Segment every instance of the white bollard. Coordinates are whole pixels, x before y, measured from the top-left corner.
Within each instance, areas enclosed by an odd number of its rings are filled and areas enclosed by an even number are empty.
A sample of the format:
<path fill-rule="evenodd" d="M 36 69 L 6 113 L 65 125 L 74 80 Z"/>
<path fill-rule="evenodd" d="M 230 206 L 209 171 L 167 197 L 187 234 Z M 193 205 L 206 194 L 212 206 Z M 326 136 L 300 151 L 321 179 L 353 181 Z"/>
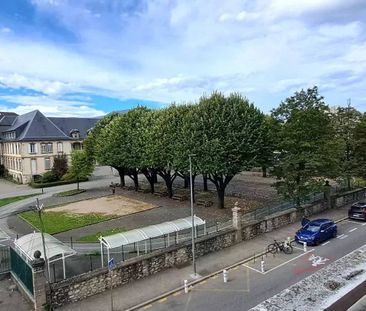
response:
<path fill-rule="evenodd" d="M 263 259 L 261 262 L 261 272 L 264 273 L 265 271 L 265 265 L 264 267 L 265 263 Z"/>
<path fill-rule="evenodd" d="M 188 281 L 186 280 L 184 280 L 184 290 L 185 294 L 187 294 L 189 290 L 188 287 Z"/>
<path fill-rule="evenodd" d="M 303 245 L 304 252 L 307 252 L 307 242 L 304 242 Z"/>
<path fill-rule="evenodd" d="M 225 268 L 223 271 L 223 277 L 224 283 L 227 283 L 228 281 L 228 272 Z"/>
<path fill-rule="evenodd" d="M 287 240 L 287 244 L 290 245 L 291 245 L 291 237 L 288 237 Z"/>

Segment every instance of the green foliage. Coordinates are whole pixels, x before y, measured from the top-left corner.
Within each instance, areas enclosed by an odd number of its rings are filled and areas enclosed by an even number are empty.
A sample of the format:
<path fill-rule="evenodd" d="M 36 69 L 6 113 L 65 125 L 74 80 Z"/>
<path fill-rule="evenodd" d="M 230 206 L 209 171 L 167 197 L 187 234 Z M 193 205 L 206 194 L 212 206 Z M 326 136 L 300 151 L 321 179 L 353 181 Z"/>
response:
<path fill-rule="evenodd" d="M 52 170 L 47 172 L 42 175 L 41 183 L 48 183 L 58 181 L 59 179 L 55 172 Z"/>
<path fill-rule="evenodd" d="M 72 179 L 76 179 L 77 183 L 77 190 L 79 190 L 79 181 L 84 178 L 86 178 L 91 175 L 94 169 L 94 164 L 93 162 L 84 150 L 76 150 L 72 152 L 71 157 L 72 161 L 71 162 L 71 167 L 70 167 L 65 175 L 65 180 Z"/>
<path fill-rule="evenodd" d="M 366 179 L 366 113 L 364 113 L 360 119 L 360 121 L 356 126 L 354 130 L 354 138 L 355 142 L 354 149 L 354 172 L 357 177 L 362 177 L 360 178 Z"/>
<path fill-rule="evenodd" d="M 333 116 L 334 136 L 333 142 L 334 146 L 334 157 L 336 162 L 334 175 L 345 180 L 347 189 L 350 190 L 352 177 L 355 173 L 356 164 L 355 161 L 355 149 L 356 141 L 354 136 L 356 127 L 360 120 L 362 114 L 349 105 L 346 107 L 338 107 L 336 112 Z"/>
<path fill-rule="evenodd" d="M 308 195 L 316 190 L 320 190 L 323 183 L 323 177 L 333 171 L 334 159 L 332 155 L 332 144 L 333 130 L 329 113 L 329 107 L 323 102 L 323 97 L 319 96 L 317 86 L 305 91 L 296 92 L 294 96 L 288 98 L 276 109 L 272 111 L 272 117 L 279 122 L 278 159 L 274 172 L 279 181 L 276 185 L 278 192 L 288 199 L 292 200 L 298 204 Z"/>
<path fill-rule="evenodd" d="M 77 183 L 77 180 L 73 179 L 69 179 L 71 180 L 62 180 L 53 182 L 45 183 L 30 183 L 29 185 L 33 188 L 45 188 L 68 184 Z M 79 182 L 87 181 L 89 179 L 87 178 L 83 178 L 79 179 Z M 66 175 L 63 176 L 66 177 Z"/>
<path fill-rule="evenodd" d="M 114 229 L 110 229 L 95 233 L 90 235 L 84 236 L 79 239 L 79 241 L 86 242 L 97 242 L 100 240 L 98 240 L 100 236 L 104 236 L 102 237 L 108 236 L 127 231 L 125 228 L 112 228 Z"/>
<path fill-rule="evenodd" d="M 74 214 L 63 212 L 54 212 L 46 210 L 42 215 L 42 219 L 44 224 L 45 232 L 50 234 L 54 234 L 82 227 L 88 225 L 97 223 L 117 217 L 112 215 L 90 214 Z M 41 227 L 37 213 L 33 211 L 27 211 L 17 215 L 22 219 L 26 221 L 30 224 L 35 228 L 39 230 L 41 229 Z"/>
<path fill-rule="evenodd" d="M 30 197 L 38 195 L 39 194 L 29 194 L 31 195 L 27 195 L 12 197 L 0 199 L 0 207 L 5 205 L 13 203 L 18 201 L 23 200 Z"/>
<path fill-rule="evenodd" d="M 63 154 L 59 154 L 54 157 L 54 161 L 52 171 L 57 178 L 57 180 L 59 180 L 61 179 L 63 175 L 65 175 L 68 169 L 68 165 L 67 158 L 66 154 L 62 153 Z"/>
<path fill-rule="evenodd" d="M 72 190 L 66 191 L 55 194 L 55 196 L 60 197 L 64 197 L 76 195 L 82 193 L 86 191 L 87 190 L 83 189 L 78 190 L 74 189 Z"/>

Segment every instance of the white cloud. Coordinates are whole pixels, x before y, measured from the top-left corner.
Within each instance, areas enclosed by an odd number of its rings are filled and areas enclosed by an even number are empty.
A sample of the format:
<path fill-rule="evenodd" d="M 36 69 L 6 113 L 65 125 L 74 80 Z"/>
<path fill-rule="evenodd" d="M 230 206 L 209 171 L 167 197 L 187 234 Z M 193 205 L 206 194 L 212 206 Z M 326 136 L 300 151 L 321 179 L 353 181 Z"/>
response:
<path fill-rule="evenodd" d="M 7 27 L 4 27 L 0 29 L 0 32 L 3 33 L 8 34 L 6 33 L 10 33 L 13 31 L 11 29 Z"/>
<path fill-rule="evenodd" d="M 0 99 L 17 104 L 16 108 L 8 109 L 7 110 L 15 112 L 19 114 L 23 114 L 35 110 L 39 110 L 43 113 L 48 116 L 73 117 L 91 117 L 100 116 L 106 114 L 104 111 L 96 109 L 84 102 L 80 101 L 70 101 L 53 98 L 46 96 L 24 96 L 17 95 L 13 96 L 0 96 Z"/>

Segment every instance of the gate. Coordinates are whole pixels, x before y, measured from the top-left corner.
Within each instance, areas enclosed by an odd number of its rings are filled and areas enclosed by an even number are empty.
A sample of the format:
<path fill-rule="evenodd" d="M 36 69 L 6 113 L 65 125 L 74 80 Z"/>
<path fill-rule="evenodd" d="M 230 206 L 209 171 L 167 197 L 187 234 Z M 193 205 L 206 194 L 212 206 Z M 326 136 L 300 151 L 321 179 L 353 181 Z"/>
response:
<path fill-rule="evenodd" d="M 10 270 L 10 247 L 8 246 L 0 246 L 0 274 L 9 272 Z"/>
<path fill-rule="evenodd" d="M 14 249 L 10 247 L 10 255 L 11 271 L 30 293 L 33 297 L 33 277 L 32 268 L 25 259 L 14 250 Z"/>

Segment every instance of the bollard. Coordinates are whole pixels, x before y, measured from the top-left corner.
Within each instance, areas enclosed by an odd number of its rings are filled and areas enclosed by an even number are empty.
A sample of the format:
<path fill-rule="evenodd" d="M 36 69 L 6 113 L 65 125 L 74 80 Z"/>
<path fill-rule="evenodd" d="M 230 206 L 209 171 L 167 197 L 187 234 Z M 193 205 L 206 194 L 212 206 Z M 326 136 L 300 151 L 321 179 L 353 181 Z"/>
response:
<path fill-rule="evenodd" d="M 184 292 L 187 294 L 189 290 L 188 287 L 188 281 L 186 280 L 184 280 Z"/>
<path fill-rule="evenodd" d="M 291 245 L 291 237 L 288 237 L 287 240 L 288 245 Z"/>
<path fill-rule="evenodd" d="M 228 272 L 225 268 L 223 271 L 223 277 L 224 283 L 227 283 L 228 281 Z"/>
<path fill-rule="evenodd" d="M 263 259 L 261 262 L 261 272 L 264 273 L 265 272 L 264 261 Z"/>
<path fill-rule="evenodd" d="M 307 250 L 307 242 L 304 242 L 303 245 L 304 252 L 308 251 Z"/>

